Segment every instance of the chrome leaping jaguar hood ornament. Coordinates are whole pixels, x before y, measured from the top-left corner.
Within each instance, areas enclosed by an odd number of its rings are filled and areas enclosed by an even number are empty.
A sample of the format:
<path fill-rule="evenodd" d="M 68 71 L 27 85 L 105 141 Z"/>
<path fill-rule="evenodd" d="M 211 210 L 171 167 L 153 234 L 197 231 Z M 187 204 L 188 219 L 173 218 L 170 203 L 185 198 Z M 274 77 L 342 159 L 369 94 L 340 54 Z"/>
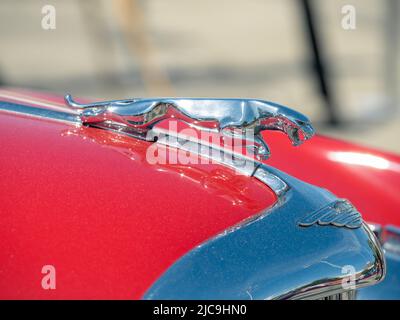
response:
<path fill-rule="evenodd" d="M 82 123 L 126 132 L 142 138 L 148 137 L 147 133 L 159 122 L 168 118 L 173 118 L 183 121 L 192 126 L 204 130 L 216 131 L 232 137 L 245 138 L 253 144 L 252 148 L 258 158 L 265 159 L 270 156 L 270 151 L 261 134 L 262 130 L 278 130 L 287 134 L 293 145 L 299 145 L 313 136 L 315 131 L 307 117 L 298 112 L 278 104 L 261 100 L 251 99 L 221 99 L 199 98 L 181 98 L 135 99 L 109 101 L 81 104 L 74 101 L 71 95 L 66 95 L 65 100 L 68 106 L 79 110 Z M 252 135 L 248 134 L 252 129 Z"/>

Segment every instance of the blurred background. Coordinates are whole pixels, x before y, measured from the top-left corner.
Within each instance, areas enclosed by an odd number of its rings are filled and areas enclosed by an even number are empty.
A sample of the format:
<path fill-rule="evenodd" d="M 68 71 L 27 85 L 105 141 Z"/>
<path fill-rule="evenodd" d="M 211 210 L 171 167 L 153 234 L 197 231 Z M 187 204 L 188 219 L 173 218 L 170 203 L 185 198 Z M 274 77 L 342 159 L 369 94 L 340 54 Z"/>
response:
<path fill-rule="evenodd" d="M 0 85 L 30 88 L 94 99 L 117 99 L 133 97 L 167 96 L 230 97 L 249 97 L 270 100 L 292 107 L 307 114 L 316 125 L 318 132 L 394 152 L 400 153 L 400 0 L 229 0 L 89 0 L 81 1 L 1 0 L 0 5 Z M 47 13 L 41 10 L 48 4 L 55 8 L 55 29 L 44 29 L 42 23 Z"/>

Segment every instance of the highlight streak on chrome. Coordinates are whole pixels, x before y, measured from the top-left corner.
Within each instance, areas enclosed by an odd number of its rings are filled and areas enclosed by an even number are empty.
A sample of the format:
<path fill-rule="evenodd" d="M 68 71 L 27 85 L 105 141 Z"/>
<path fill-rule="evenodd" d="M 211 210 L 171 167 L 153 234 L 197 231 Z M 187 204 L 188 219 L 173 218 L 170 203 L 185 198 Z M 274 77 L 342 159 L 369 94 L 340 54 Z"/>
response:
<path fill-rule="evenodd" d="M 74 114 L 66 112 L 51 110 L 48 109 L 29 106 L 11 103 L 2 101 L 0 104 L 0 111 L 5 111 L 9 113 L 24 115 L 31 116 L 37 118 L 48 119 L 56 121 L 66 122 L 76 124 L 81 124 L 80 117 Z"/>

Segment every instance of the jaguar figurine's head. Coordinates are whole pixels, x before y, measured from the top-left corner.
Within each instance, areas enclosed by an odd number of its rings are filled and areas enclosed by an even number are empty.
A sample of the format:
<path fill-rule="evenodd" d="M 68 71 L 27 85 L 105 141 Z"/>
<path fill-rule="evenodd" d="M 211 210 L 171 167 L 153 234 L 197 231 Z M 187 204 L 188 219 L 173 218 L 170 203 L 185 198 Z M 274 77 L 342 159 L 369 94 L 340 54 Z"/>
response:
<path fill-rule="evenodd" d="M 270 109 L 270 105 L 276 108 L 275 115 L 269 118 L 267 116 L 265 120 L 267 122 L 273 122 L 269 127 L 266 127 L 267 130 L 279 130 L 287 134 L 289 138 L 293 145 L 297 146 L 309 139 L 315 134 L 315 130 L 312 125 L 310 120 L 304 115 L 292 109 L 287 108 L 287 107 L 267 102 L 268 106 L 265 108 Z"/>
<path fill-rule="evenodd" d="M 242 128 L 253 128 L 258 133 L 264 130 L 276 130 L 281 131 L 287 134 L 293 145 L 299 145 L 313 136 L 315 132 L 310 120 L 304 115 L 294 110 L 278 104 L 261 100 L 242 100 L 242 108 L 235 108 L 241 111 L 232 117 L 232 112 L 220 121 L 227 127 L 233 127 L 238 126 Z M 236 118 L 233 123 L 226 120 L 234 117 Z"/>

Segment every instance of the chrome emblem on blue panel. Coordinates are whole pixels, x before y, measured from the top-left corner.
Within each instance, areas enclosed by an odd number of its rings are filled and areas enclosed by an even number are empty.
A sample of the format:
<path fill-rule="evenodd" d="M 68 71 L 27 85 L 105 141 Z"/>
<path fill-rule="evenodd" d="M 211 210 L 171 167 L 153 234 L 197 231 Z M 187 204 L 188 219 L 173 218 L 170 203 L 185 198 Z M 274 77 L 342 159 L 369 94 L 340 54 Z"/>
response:
<path fill-rule="evenodd" d="M 360 214 L 357 210 L 348 200 L 340 199 L 325 206 L 303 217 L 299 223 L 300 226 L 304 227 L 308 227 L 317 224 L 323 226 L 331 225 L 338 227 L 346 227 L 352 229 L 358 228 L 362 226 L 362 218 Z"/>

